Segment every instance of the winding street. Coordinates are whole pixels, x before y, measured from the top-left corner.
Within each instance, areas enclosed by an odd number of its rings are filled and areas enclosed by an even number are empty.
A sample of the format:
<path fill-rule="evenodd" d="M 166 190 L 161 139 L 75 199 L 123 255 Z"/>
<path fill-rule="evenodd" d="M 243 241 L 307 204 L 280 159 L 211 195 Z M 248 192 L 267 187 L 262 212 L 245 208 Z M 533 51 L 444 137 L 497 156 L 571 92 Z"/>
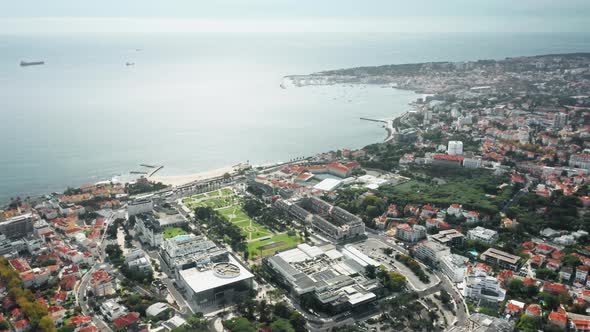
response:
<path fill-rule="evenodd" d="M 91 316 L 94 323 L 100 331 L 104 331 L 113 332 L 113 330 L 101 319 L 96 315 L 93 315 L 88 304 L 85 293 L 88 288 L 92 275 L 95 271 L 99 270 L 104 261 L 105 256 L 106 230 L 110 224 L 114 219 L 115 213 L 111 213 L 108 217 L 105 218 L 104 229 L 105 231 L 99 240 L 97 248 L 98 252 L 98 256 L 95 263 L 82 277 L 80 281 L 76 286 L 75 291 L 75 296 L 76 302 L 80 307 L 83 315 Z"/>

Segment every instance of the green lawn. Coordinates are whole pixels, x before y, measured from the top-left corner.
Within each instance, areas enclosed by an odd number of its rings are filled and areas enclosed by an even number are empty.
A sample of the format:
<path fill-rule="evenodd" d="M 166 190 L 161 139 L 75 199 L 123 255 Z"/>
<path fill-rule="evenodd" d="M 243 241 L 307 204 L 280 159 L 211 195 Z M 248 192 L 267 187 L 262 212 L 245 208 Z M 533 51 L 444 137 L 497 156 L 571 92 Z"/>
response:
<path fill-rule="evenodd" d="M 490 212 L 496 212 L 501 202 L 511 197 L 512 187 L 507 187 L 499 192 L 495 198 L 486 195 L 485 187 L 481 184 L 479 179 L 466 179 L 464 180 L 450 180 L 445 184 L 434 184 L 413 180 L 407 182 L 396 186 L 380 188 L 380 191 L 392 195 L 392 197 L 402 197 L 409 202 L 424 204 L 428 203 L 440 205 L 449 205 L 455 203 L 463 204 L 468 208 L 475 209 L 479 209 Z"/>
<path fill-rule="evenodd" d="M 179 235 L 183 235 L 187 234 L 183 229 L 179 228 L 167 228 L 169 229 L 165 229 L 163 233 L 165 239 L 171 238 Z"/>
<path fill-rule="evenodd" d="M 257 240 L 256 239 L 273 235 L 273 233 L 265 227 L 253 221 L 249 217 L 241 208 L 240 200 L 234 193 L 232 189 L 228 188 L 222 188 L 222 189 L 203 194 L 196 195 L 182 200 L 184 205 L 191 210 L 193 210 L 198 207 L 210 207 L 214 209 L 224 216 L 229 221 L 239 227 L 243 235 L 246 236 L 247 241 Z"/>
<path fill-rule="evenodd" d="M 261 256 L 263 257 L 273 255 L 277 251 L 286 249 L 294 247 L 302 242 L 298 236 L 290 236 L 287 234 L 278 234 L 269 239 L 254 241 L 248 243 L 248 250 L 250 253 L 250 257 Z M 260 247 L 274 243 L 278 243 L 282 242 L 280 246 L 275 247 L 266 249 L 259 249 Z"/>
<path fill-rule="evenodd" d="M 233 206 L 224 208 L 218 210 L 223 216 L 240 228 L 242 232 L 246 237 L 248 241 L 267 236 L 272 235 L 272 232 L 265 227 L 253 221 L 243 212 L 239 206 Z"/>

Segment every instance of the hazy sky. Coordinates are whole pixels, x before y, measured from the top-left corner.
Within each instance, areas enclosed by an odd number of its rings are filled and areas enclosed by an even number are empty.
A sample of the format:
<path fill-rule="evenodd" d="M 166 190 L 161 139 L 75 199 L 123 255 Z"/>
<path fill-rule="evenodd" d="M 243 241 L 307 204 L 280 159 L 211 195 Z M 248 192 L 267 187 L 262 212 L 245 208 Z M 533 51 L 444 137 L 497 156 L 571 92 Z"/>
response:
<path fill-rule="evenodd" d="M 379 0 L 102 0 L 98 1 L 70 0 L 0 0 L 0 33 L 105 32 L 132 31 L 308 31 L 439 32 L 483 31 L 492 32 L 590 32 L 590 25 L 586 22 L 590 14 L 590 0 Z"/>

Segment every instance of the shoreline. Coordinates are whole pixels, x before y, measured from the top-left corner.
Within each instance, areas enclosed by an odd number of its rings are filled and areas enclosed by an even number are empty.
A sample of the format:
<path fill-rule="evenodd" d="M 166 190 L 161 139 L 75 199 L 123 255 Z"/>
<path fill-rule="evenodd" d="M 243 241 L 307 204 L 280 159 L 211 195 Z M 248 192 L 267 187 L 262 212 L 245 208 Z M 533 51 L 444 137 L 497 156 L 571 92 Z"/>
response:
<path fill-rule="evenodd" d="M 175 187 L 190 183 L 192 182 L 216 177 L 221 176 L 226 173 L 231 173 L 235 170 L 235 166 L 228 166 L 215 169 L 196 173 L 180 175 L 157 175 L 146 178 L 151 182 L 160 182 L 166 185 Z"/>

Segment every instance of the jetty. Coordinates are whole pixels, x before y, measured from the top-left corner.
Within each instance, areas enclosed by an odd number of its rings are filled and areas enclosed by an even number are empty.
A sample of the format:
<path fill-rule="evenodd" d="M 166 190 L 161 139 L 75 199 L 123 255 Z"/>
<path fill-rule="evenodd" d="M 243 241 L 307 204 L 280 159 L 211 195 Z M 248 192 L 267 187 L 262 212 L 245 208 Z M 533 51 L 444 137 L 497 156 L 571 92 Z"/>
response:
<path fill-rule="evenodd" d="M 154 166 L 154 169 L 147 174 L 147 176 L 148 178 L 152 176 L 157 172 L 163 168 L 165 166 L 161 165 L 163 166 Z"/>

